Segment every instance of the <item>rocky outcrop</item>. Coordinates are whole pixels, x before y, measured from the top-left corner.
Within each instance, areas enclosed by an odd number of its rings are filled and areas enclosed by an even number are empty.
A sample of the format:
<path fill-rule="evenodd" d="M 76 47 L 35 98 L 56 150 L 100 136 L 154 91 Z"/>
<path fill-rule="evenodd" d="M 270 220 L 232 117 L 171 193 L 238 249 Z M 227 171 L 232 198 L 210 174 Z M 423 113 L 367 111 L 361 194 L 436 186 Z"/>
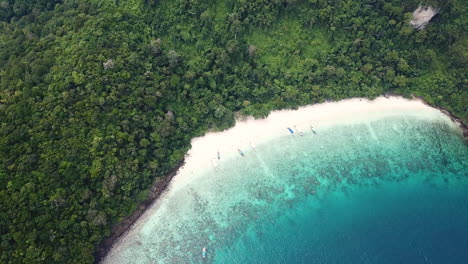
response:
<path fill-rule="evenodd" d="M 413 13 L 413 18 L 410 22 L 411 25 L 415 28 L 419 30 L 421 30 L 425 28 L 425 27 L 434 16 L 438 13 L 439 9 L 431 6 L 419 6 Z"/>

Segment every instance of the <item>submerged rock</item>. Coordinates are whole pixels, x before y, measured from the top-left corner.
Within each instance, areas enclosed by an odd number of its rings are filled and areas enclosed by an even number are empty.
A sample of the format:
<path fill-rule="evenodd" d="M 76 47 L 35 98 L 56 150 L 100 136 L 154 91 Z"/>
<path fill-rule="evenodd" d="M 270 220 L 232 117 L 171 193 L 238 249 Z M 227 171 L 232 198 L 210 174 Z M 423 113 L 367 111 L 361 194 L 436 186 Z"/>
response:
<path fill-rule="evenodd" d="M 439 10 L 438 8 L 434 8 L 431 6 L 418 6 L 418 7 L 413 13 L 413 18 L 410 22 L 411 25 L 415 28 L 419 30 L 421 30 L 425 28 L 425 27 L 433 17 L 437 14 Z"/>

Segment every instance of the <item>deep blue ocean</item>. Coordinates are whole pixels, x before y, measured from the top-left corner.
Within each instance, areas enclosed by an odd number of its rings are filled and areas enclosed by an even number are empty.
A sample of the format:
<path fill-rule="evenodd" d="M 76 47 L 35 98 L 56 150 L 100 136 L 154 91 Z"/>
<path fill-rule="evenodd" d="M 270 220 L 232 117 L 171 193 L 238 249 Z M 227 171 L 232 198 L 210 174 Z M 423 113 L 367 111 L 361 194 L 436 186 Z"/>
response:
<path fill-rule="evenodd" d="M 292 208 L 283 209 L 283 214 L 270 221 L 252 221 L 245 232 L 216 252 L 215 263 L 467 263 L 468 255 L 468 215 L 467 182 L 452 181 L 431 184 L 421 178 L 394 182 L 385 182 L 372 187 L 366 186 L 357 186 L 349 188 L 346 192 L 338 191 L 324 195 L 319 201 L 311 198 L 298 204 Z"/>
<path fill-rule="evenodd" d="M 382 119 L 372 122 L 330 127 L 326 129 L 316 128 L 317 135 L 307 130 L 304 136 L 284 136 L 257 147 L 257 151 L 247 150 L 245 157 L 235 156 L 219 164 L 219 171 L 207 170 L 195 186 L 188 186 L 171 195 L 134 235 L 109 259 L 108 263 L 324 263 L 441 263 L 462 264 L 468 262 L 468 147 L 459 130 L 447 120 L 427 120 L 406 116 Z M 200 252 L 203 247 L 207 247 L 207 257 L 203 259 Z"/>

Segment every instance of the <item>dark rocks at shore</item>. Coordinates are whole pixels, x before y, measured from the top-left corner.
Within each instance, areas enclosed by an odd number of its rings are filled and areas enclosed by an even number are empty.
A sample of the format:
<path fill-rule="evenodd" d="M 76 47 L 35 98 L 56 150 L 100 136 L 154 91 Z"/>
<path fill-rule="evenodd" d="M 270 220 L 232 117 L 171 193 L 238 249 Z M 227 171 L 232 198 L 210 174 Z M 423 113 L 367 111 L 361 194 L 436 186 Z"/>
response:
<path fill-rule="evenodd" d="M 167 188 L 172 179 L 177 173 L 180 168 L 186 163 L 184 162 L 180 162 L 170 171 L 165 176 L 156 178 L 153 183 L 149 196 L 146 200 L 139 204 L 136 210 L 122 221 L 113 226 L 111 231 L 111 235 L 103 239 L 96 247 L 94 255 L 94 263 L 100 263 L 101 261 L 108 253 L 113 246 L 131 227 L 144 213 L 160 196 Z"/>

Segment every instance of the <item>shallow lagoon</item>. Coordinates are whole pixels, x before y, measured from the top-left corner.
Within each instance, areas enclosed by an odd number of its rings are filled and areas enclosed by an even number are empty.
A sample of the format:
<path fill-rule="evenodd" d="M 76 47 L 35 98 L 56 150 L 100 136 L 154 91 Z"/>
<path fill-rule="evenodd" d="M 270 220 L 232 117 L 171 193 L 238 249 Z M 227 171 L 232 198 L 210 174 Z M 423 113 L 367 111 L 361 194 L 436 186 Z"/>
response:
<path fill-rule="evenodd" d="M 304 130 L 305 136 L 282 136 L 257 146 L 257 151 L 244 146 L 245 158 L 234 152 L 221 158 L 217 171 L 210 167 L 192 173 L 196 181 L 173 189 L 151 209 L 130 234 L 122 240 L 103 263 L 463 263 L 468 257 L 468 172 L 468 149 L 455 125 L 446 117 L 426 119 L 409 115 L 384 118 L 372 121 L 331 126 L 324 128 L 316 127 L 317 134 Z M 201 258 L 202 247 L 207 247 L 208 254 L 206 259 Z"/>

